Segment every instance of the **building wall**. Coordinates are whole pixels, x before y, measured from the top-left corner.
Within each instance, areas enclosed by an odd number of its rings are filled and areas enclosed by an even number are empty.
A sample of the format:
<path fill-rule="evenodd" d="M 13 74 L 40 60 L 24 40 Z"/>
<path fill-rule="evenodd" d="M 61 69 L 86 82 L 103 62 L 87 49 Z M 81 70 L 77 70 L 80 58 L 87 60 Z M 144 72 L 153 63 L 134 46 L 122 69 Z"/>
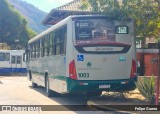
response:
<path fill-rule="evenodd" d="M 158 65 L 156 59 L 157 61 L 158 54 L 158 50 L 156 49 L 137 49 L 137 61 L 139 61 L 140 65 L 140 73 L 138 74 L 148 76 L 153 76 L 151 75 L 157 76 L 157 72 L 158 68 L 157 70 Z"/>

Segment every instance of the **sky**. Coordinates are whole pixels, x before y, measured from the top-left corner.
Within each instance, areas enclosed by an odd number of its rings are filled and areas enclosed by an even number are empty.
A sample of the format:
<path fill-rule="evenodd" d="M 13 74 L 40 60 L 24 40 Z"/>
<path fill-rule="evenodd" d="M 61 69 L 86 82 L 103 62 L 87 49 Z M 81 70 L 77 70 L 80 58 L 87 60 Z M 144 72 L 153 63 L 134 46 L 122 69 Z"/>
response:
<path fill-rule="evenodd" d="M 24 0 L 22 1 L 26 1 L 26 2 L 31 4 L 43 11 L 48 13 L 49 12 L 53 9 L 60 6 L 64 5 L 69 2 L 74 0 Z"/>

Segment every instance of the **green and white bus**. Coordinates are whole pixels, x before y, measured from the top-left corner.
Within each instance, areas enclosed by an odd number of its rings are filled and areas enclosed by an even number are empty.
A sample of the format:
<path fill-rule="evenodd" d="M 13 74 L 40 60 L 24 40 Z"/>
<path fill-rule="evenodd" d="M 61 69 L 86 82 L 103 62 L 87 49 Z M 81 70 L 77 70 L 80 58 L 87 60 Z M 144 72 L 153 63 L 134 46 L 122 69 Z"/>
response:
<path fill-rule="evenodd" d="M 54 25 L 47 30 L 39 34 L 29 41 L 28 54 L 27 58 L 28 58 L 27 66 L 28 68 L 28 77 L 31 81 L 34 88 L 38 85 L 46 87 L 47 96 L 56 95 L 56 93 L 72 93 L 77 92 L 84 93 L 88 95 L 101 95 L 102 91 L 129 91 L 135 89 L 134 81 L 136 81 L 136 57 L 135 46 L 134 27 L 133 20 L 129 19 L 124 22 L 116 20 L 112 20 L 104 16 L 98 15 L 76 15 L 68 17 Z"/>

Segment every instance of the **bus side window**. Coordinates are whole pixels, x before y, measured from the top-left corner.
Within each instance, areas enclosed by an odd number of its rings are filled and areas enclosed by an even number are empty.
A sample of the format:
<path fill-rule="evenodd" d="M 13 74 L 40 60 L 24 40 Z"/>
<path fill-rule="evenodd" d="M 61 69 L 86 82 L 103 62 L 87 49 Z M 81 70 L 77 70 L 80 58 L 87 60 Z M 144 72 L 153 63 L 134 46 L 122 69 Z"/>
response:
<path fill-rule="evenodd" d="M 47 37 L 47 56 L 51 55 L 50 54 L 50 34 L 48 34 Z"/>
<path fill-rule="evenodd" d="M 16 56 L 12 56 L 11 59 L 11 63 L 14 64 L 16 63 Z"/>
<path fill-rule="evenodd" d="M 35 43 L 33 43 L 32 46 L 32 58 L 35 58 Z"/>
<path fill-rule="evenodd" d="M 56 55 L 56 35 L 54 31 L 53 33 L 53 38 L 52 36 L 53 44 L 53 48 L 52 46 L 53 50 L 53 54 L 51 55 Z"/>
<path fill-rule="evenodd" d="M 58 30 L 56 32 L 56 38 L 55 36 L 56 40 L 55 38 L 56 44 L 56 50 L 55 48 L 56 52 L 56 55 L 65 54 L 66 46 L 66 40 L 67 34 L 66 25 L 64 26 Z"/>
<path fill-rule="evenodd" d="M 47 56 L 48 54 L 48 35 L 46 35 L 44 39 L 45 39 L 44 44 L 44 56 Z"/>
<path fill-rule="evenodd" d="M 10 61 L 10 53 L 6 53 L 5 57 L 5 61 Z"/>
<path fill-rule="evenodd" d="M 38 54 L 37 55 L 38 50 L 37 52 L 38 46 L 37 48 L 38 42 L 36 40 L 35 45 L 35 51 L 34 49 L 35 53 L 35 58 L 37 58 Z"/>
<path fill-rule="evenodd" d="M 61 54 L 66 54 L 66 46 L 67 34 L 67 27 L 66 24 L 63 28 L 63 30 L 62 43 Z"/>
<path fill-rule="evenodd" d="M 31 59 L 31 50 L 30 45 L 28 45 L 28 49 L 26 49 L 26 61 L 30 61 L 28 60 Z"/>
<path fill-rule="evenodd" d="M 30 53 L 30 57 L 32 60 L 33 56 L 33 44 L 31 44 L 30 46 L 31 48 Z"/>
<path fill-rule="evenodd" d="M 56 55 L 59 55 L 60 53 L 60 46 L 59 42 L 60 38 L 59 30 L 57 30 L 55 34 L 55 42 L 56 46 L 54 47 L 56 47 L 55 52 L 56 50 Z"/>
<path fill-rule="evenodd" d="M 44 43 L 45 41 L 43 37 L 41 40 L 41 57 L 44 57 Z"/>
<path fill-rule="evenodd" d="M 0 61 L 5 61 L 5 53 L 0 53 Z"/>
<path fill-rule="evenodd" d="M 49 55 L 53 55 L 53 45 L 52 47 L 53 43 L 53 34 L 51 32 L 49 35 Z"/>
<path fill-rule="evenodd" d="M 39 39 L 36 43 L 36 57 L 40 57 L 40 41 Z"/>
<path fill-rule="evenodd" d="M 36 46 L 37 42 L 34 42 L 34 52 L 33 50 L 34 54 L 34 58 L 36 58 Z"/>
<path fill-rule="evenodd" d="M 21 56 L 17 56 L 17 64 L 21 64 L 22 60 L 22 57 Z"/>

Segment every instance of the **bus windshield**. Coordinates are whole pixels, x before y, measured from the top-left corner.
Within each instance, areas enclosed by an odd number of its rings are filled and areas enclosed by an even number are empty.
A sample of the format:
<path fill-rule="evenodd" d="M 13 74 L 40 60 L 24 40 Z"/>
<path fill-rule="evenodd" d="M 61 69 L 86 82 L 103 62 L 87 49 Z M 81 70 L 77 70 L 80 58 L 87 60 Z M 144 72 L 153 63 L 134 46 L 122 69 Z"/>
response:
<path fill-rule="evenodd" d="M 77 44 L 82 43 L 95 43 L 107 41 L 108 42 L 115 42 L 115 29 L 114 24 L 111 20 L 103 19 L 87 19 L 89 20 L 85 19 L 87 20 L 79 20 L 75 21 L 75 32 L 76 42 Z"/>

